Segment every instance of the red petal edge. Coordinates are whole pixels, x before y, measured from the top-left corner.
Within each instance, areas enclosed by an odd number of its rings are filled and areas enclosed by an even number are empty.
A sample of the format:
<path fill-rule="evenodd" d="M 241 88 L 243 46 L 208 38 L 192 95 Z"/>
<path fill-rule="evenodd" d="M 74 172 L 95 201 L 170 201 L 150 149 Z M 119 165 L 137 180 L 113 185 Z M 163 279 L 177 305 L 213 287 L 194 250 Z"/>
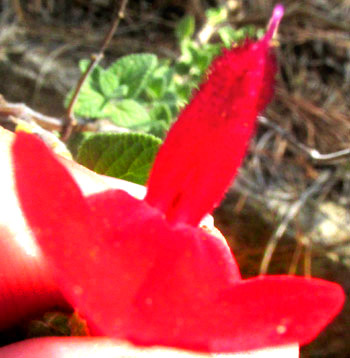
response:
<path fill-rule="evenodd" d="M 282 276 L 266 276 L 247 280 L 243 280 L 240 284 L 227 290 L 218 300 L 211 314 L 220 329 L 221 333 L 225 332 L 228 336 L 225 340 L 225 333 L 209 347 L 213 351 L 240 351 L 288 344 L 297 342 L 301 345 L 311 342 L 340 311 L 345 299 L 344 291 L 338 284 L 318 279 L 311 279 L 302 277 Z M 227 316 L 224 311 L 229 308 L 231 320 Z M 218 327 L 211 327 L 213 330 Z M 210 317 L 206 317 L 208 322 Z"/>

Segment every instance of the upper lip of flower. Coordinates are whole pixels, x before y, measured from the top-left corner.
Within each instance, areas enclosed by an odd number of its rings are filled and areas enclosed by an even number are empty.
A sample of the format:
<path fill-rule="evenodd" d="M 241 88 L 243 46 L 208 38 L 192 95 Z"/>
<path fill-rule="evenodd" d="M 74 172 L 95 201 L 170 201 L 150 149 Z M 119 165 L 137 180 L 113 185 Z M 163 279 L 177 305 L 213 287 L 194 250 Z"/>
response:
<path fill-rule="evenodd" d="M 181 113 L 178 119 L 174 124 L 158 154 L 153 167 L 148 184 L 148 190 L 145 200 L 151 205 L 162 211 L 170 222 L 185 223 L 196 226 L 205 214 L 212 211 L 213 207 L 220 201 L 230 183 L 233 179 L 244 156 L 248 142 L 254 130 L 257 115 L 271 99 L 276 65 L 274 56 L 271 51 L 269 42 L 279 23 L 283 12 L 281 7 L 277 6 L 265 37 L 258 42 L 246 41 L 244 45 L 229 51 L 224 51 L 223 55 L 214 60 L 208 72 L 208 78 L 201 86 L 192 100 Z"/>
<path fill-rule="evenodd" d="M 256 43 L 249 42 L 215 61 L 208 81 L 202 86 L 194 100 L 182 113 L 170 133 L 156 160 L 149 182 L 149 189 L 145 200 L 138 200 L 119 190 L 111 190 L 85 198 L 70 175 L 43 143 L 31 135 L 19 133 L 13 147 L 13 154 L 17 187 L 22 208 L 41 248 L 50 261 L 57 281 L 65 296 L 87 319 L 96 332 L 123 339 L 142 345 L 163 345 L 202 351 L 231 352 L 289 343 L 307 343 L 339 312 L 344 299 L 343 291 L 338 285 L 320 280 L 280 276 L 241 280 L 238 268 L 227 246 L 221 241 L 196 227 L 199 221 L 221 197 L 241 162 L 259 110 L 270 99 L 274 65 L 266 39 Z M 232 69 L 232 74 L 222 71 Z"/>

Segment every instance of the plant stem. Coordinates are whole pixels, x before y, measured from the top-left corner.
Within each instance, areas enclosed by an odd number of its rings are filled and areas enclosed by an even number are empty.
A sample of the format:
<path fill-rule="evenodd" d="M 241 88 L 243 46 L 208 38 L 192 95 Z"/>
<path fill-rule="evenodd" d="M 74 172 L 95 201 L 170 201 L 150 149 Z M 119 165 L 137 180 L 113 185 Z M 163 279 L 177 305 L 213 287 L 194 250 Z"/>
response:
<path fill-rule="evenodd" d="M 98 64 L 102 60 L 104 53 L 110 42 L 113 36 L 119 25 L 120 21 L 124 18 L 125 10 L 128 0 L 122 0 L 120 6 L 119 10 L 116 15 L 113 21 L 109 30 L 104 38 L 99 52 L 91 55 L 90 63 L 88 67 L 84 73 L 83 73 L 78 82 L 71 100 L 67 109 L 65 125 L 63 127 L 61 134 L 61 141 L 67 141 L 71 134 L 74 126 L 76 125 L 76 121 L 74 115 L 74 107 L 78 98 L 80 92 L 86 80 L 93 70 Z"/>

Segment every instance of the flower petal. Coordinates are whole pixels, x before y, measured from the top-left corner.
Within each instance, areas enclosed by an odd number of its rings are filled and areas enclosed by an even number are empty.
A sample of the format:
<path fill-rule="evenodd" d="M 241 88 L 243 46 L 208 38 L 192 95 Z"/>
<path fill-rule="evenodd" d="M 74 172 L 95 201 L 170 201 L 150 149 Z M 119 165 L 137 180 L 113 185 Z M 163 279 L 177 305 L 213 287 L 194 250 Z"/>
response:
<path fill-rule="evenodd" d="M 186 319 L 186 305 L 194 301 L 197 296 L 213 297 L 229 283 L 240 279 L 239 270 L 227 246 L 223 241 L 208 234 L 202 230 L 182 225 L 172 227 L 159 211 L 121 191 L 108 191 L 85 199 L 69 174 L 42 142 L 30 135 L 19 134 L 13 148 L 17 186 L 21 203 L 27 220 L 44 254 L 53 265 L 59 286 L 66 297 L 84 316 L 95 324 L 99 330 L 120 338 L 127 338 L 130 334 L 135 335 L 135 318 L 139 315 L 138 311 L 149 310 L 148 290 L 154 290 L 159 305 L 170 314 L 172 301 L 182 307 L 183 319 Z M 164 292 L 164 286 L 168 287 L 168 293 Z M 177 294 L 184 289 L 184 294 Z M 160 290 L 156 289 L 159 282 Z M 160 324 L 156 321 L 150 324 Z M 40 170 L 43 165 L 45 171 Z"/>
<path fill-rule="evenodd" d="M 168 274 L 152 286 L 148 286 L 141 294 L 140 300 L 134 301 L 137 306 L 133 308 L 134 321 L 130 326 L 129 334 L 125 337 L 134 344 L 147 346 L 158 345 L 170 346 L 197 351 L 221 353 L 237 352 L 289 344 L 297 342 L 302 345 L 311 341 L 334 317 L 340 310 L 344 300 L 344 294 L 340 286 L 321 280 L 298 277 L 267 277 L 238 282 L 217 296 L 207 295 L 204 288 L 203 293 L 196 291 L 192 299 L 188 299 L 187 294 L 192 291 L 187 286 L 175 285 L 177 277 L 173 276 L 169 283 Z M 106 326 L 104 334 L 113 335 Z M 158 273 L 158 277 L 163 274 Z"/>
<path fill-rule="evenodd" d="M 90 272 L 81 272 L 79 281 L 72 284 L 75 289 L 68 293 L 70 300 L 95 326 L 97 332 L 120 338 L 129 338 L 138 334 L 139 321 L 145 313 L 154 312 L 154 319 L 148 320 L 148 324 L 163 329 L 163 316 L 171 317 L 174 307 L 179 307 L 178 319 L 171 322 L 170 330 L 178 330 L 182 321 L 186 321 L 187 307 L 197 300 L 204 299 L 209 300 L 230 284 L 240 280 L 239 270 L 227 245 L 220 239 L 210 235 L 202 230 L 182 225 L 172 227 L 159 211 L 121 191 L 108 191 L 88 198 L 91 209 L 103 228 L 104 234 L 87 265 Z M 62 271 L 62 277 L 67 277 L 71 274 Z M 57 268 L 61 266 L 61 261 L 56 263 Z M 42 247 L 47 255 L 51 254 Z"/>
<path fill-rule="evenodd" d="M 344 299 L 343 291 L 338 285 L 321 280 L 287 276 L 259 278 L 245 281 L 241 281 L 226 246 L 219 240 L 197 229 L 184 225 L 170 226 L 156 210 L 120 191 L 111 191 L 88 198 L 94 212 L 104 218 L 105 229 L 109 227 L 110 236 L 104 238 L 104 243 L 114 258 L 113 264 L 105 253 L 105 249 L 101 249 L 89 263 L 91 274 L 80 276 L 81 290 L 71 292 L 71 299 L 82 313 L 86 315 L 95 326 L 96 332 L 113 337 L 126 339 L 137 345 L 149 346 L 160 345 L 207 352 L 235 352 L 298 342 L 307 343 L 319 333 L 339 311 Z M 99 286 L 94 283 L 94 276 L 99 277 Z"/>
<path fill-rule="evenodd" d="M 197 324 L 204 336 L 210 337 L 206 348 L 214 352 L 232 352 L 284 345 L 297 342 L 301 345 L 308 343 L 317 336 L 320 331 L 338 314 L 344 302 L 345 297 L 342 288 L 337 284 L 317 279 L 287 276 L 266 276 L 242 281 L 228 289 L 210 306 L 202 310 L 203 314 Z M 182 339 L 188 337 L 196 331 L 193 327 L 188 327 L 182 333 Z"/>
<path fill-rule="evenodd" d="M 88 233 L 91 237 L 90 226 L 90 212 L 80 189 L 65 167 L 61 164 L 41 140 L 36 139 L 32 134 L 22 133 L 18 133 L 13 146 L 14 169 L 15 173 L 17 190 L 25 216 L 36 236 L 44 236 L 51 239 L 50 242 L 54 242 L 55 237 L 67 236 L 78 237 L 82 240 Z"/>
<path fill-rule="evenodd" d="M 207 81 L 204 82 L 192 100 L 182 112 L 170 131 L 156 158 L 148 184 L 147 202 L 165 213 L 168 219 L 173 222 L 181 222 L 196 226 L 204 215 L 210 212 L 221 199 L 237 172 L 246 151 L 249 140 L 253 133 L 257 116 L 269 101 L 272 95 L 275 70 L 275 60 L 267 40 L 263 39 L 257 42 L 246 41 L 243 46 L 224 51 L 223 55 L 215 60 L 210 68 Z"/>
<path fill-rule="evenodd" d="M 48 260 L 55 262 L 60 261 L 64 269 L 71 274 L 72 278 L 66 281 L 63 277 L 60 283 L 63 287 L 67 284 L 71 289 L 70 282 L 74 280 L 79 281 L 81 271 L 89 263 L 84 253 L 88 255 L 103 234 L 100 230 L 79 188 L 67 170 L 41 140 L 32 135 L 24 133 L 18 133 L 13 146 L 13 153 L 14 169 L 19 200 L 26 220 L 39 245 L 44 248 L 44 254 L 49 251 Z"/>
<path fill-rule="evenodd" d="M 89 321 L 95 332 L 130 341 L 141 346 L 162 345 L 199 351 L 232 352 L 297 342 L 305 343 L 311 340 L 339 311 L 344 299 L 343 291 L 338 285 L 320 280 L 290 277 L 265 277 L 241 282 L 236 264 L 227 247 L 223 242 L 199 229 L 182 224 L 171 225 L 159 211 L 121 191 L 110 191 L 95 195 L 85 200 L 65 169 L 41 142 L 30 136 L 24 134 L 19 136 L 14 146 L 15 169 L 18 189 L 24 211 L 42 249 L 54 266 L 58 283 L 66 297 Z M 40 172 L 37 158 L 31 157 L 29 148 L 39 157 L 46 170 Z M 65 191 L 57 195 L 59 186 L 64 186 Z"/>

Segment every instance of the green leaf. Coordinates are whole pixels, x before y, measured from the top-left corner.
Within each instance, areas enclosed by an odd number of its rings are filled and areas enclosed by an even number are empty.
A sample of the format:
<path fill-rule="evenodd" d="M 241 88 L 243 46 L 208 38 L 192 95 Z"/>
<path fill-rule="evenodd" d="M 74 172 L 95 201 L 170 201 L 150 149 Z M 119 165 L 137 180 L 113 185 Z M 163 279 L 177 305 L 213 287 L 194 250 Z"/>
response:
<path fill-rule="evenodd" d="M 104 72 L 103 68 L 97 65 L 98 66 L 95 66 L 90 74 L 86 80 L 83 87 L 89 87 L 93 89 L 98 92 L 102 92 L 100 91 L 99 82 L 99 78 L 100 74 Z M 91 61 L 92 60 L 84 59 L 79 62 L 79 66 L 81 73 L 85 73 Z"/>
<path fill-rule="evenodd" d="M 193 58 L 192 57 L 191 48 L 198 45 L 197 43 L 191 40 L 187 39 L 185 39 L 180 43 L 180 47 L 181 53 L 180 62 L 182 62 L 191 66 Z"/>
<path fill-rule="evenodd" d="M 159 120 L 161 121 L 156 121 L 152 122 L 151 129 L 150 127 L 149 133 L 159 138 L 164 139 L 169 128 L 169 124 L 166 122 Z"/>
<path fill-rule="evenodd" d="M 126 97 L 126 96 L 128 92 L 128 87 L 126 85 L 122 85 L 118 87 L 117 87 L 114 93 L 114 97 L 117 98 L 122 98 Z"/>
<path fill-rule="evenodd" d="M 197 81 L 192 81 L 188 81 L 187 82 L 183 84 L 179 84 L 177 87 L 177 95 L 179 98 L 180 102 L 179 104 L 181 107 L 188 103 L 193 91 L 197 86 Z"/>
<path fill-rule="evenodd" d="M 239 42 L 243 40 L 248 37 L 254 37 L 256 34 L 256 30 L 254 26 L 246 26 L 239 29 L 234 29 L 230 26 L 224 26 L 218 30 L 218 33 L 222 41 L 226 47 L 231 47 L 232 43 L 235 42 Z"/>
<path fill-rule="evenodd" d="M 88 118 L 97 118 L 101 116 L 101 112 L 106 102 L 106 101 L 102 94 L 98 93 L 87 84 L 84 85 L 80 93 L 77 101 L 74 108 L 74 113 L 80 116 Z M 67 104 L 72 96 L 72 91 L 67 97 Z"/>
<path fill-rule="evenodd" d="M 145 107 L 141 105 L 137 102 L 131 99 L 125 99 L 121 101 L 116 103 L 109 102 L 104 108 L 103 112 L 104 116 L 110 118 L 116 125 L 127 128 L 137 128 L 142 126 L 150 121 L 150 117 Z"/>
<path fill-rule="evenodd" d="M 209 23 L 213 26 L 215 26 L 219 24 L 224 22 L 227 18 L 228 16 L 228 12 L 226 8 L 220 7 L 222 8 L 211 8 L 206 11 L 206 16 L 207 18 Z"/>
<path fill-rule="evenodd" d="M 187 63 L 182 61 L 180 61 L 175 64 L 175 70 L 176 72 L 179 76 L 183 76 L 187 74 L 190 70 L 190 64 Z"/>
<path fill-rule="evenodd" d="M 84 73 L 87 69 L 91 61 L 92 60 L 87 59 L 83 59 L 79 61 L 79 68 L 82 74 L 83 73 Z"/>
<path fill-rule="evenodd" d="M 181 42 L 192 37 L 193 34 L 195 29 L 195 20 L 193 16 L 185 16 L 185 17 L 181 19 L 177 26 L 175 30 L 175 33 L 179 41 Z"/>
<path fill-rule="evenodd" d="M 159 103 L 154 106 L 150 112 L 150 117 L 154 120 L 151 122 L 156 121 L 162 121 L 168 124 L 168 127 L 172 120 L 172 112 L 169 106 L 170 105 L 168 105 L 164 103 Z"/>
<path fill-rule="evenodd" d="M 101 111 L 106 102 L 106 100 L 104 96 L 101 92 L 99 81 L 100 74 L 104 71 L 100 66 L 96 66 L 92 72 L 88 77 L 80 91 L 77 102 L 74 107 L 74 112 L 75 114 L 83 117 L 94 118 L 101 116 Z M 82 60 L 79 62 L 79 66 L 82 72 L 85 72 L 90 61 L 88 60 Z M 65 99 L 65 106 L 68 106 L 75 90 L 74 87 L 68 94 Z"/>
<path fill-rule="evenodd" d="M 119 80 L 120 84 L 124 84 L 128 86 L 127 98 L 136 98 L 141 92 L 147 84 L 148 79 L 151 74 L 157 66 L 158 62 L 156 55 L 144 53 L 146 54 L 134 54 L 122 57 L 109 67 L 106 71 L 111 74 L 115 75 Z"/>
<path fill-rule="evenodd" d="M 156 154 L 161 144 L 161 140 L 151 135 L 138 133 L 112 133 L 108 134 L 95 134 L 83 142 L 79 150 L 77 159 L 79 163 L 98 173 L 134 182 L 140 184 L 145 184 L 147 179 Z"/>
<path fill-rule="evenodd" d="M 99 84 L 102 94 L 108 98 L 115 96 L 115 93 L 119 85 L 119 80 L 117 76 L 115 74 L 108 71 L 103 71 L 100 73 L 99 80 Z"/>
<path fill-rule="evenodd" d="M 237 40 L 236 39 L 237 35 L 237 31 L 230 26 L 226 26 L 221 28 L 218 30 L 218 33 L 220 37 L 222 42 L 223 42 L 225 47 L 231 47 L 232 43 Z"/>
<path fill-rule="evenodd" d="M 152 100 L 161 98 L 173 80 L 174 70 L 167 65 L 161 65 L 156 68 L 153 72 L 148 82 L 148 85 L 145 90 L 146 96 Z"/>
<path fill-rule="evenodd" d="M 68 314 L 59 312 L 46 312 L 41 319 L 33 320 L 29 322 L 27 334 L 28 338 L 40 337 L 49 336 L 69 336 L 70 334 L 69 322 L 69 318 Z"/>
<path fill-rule="evenodd" d="M 205 44 L 201 46 L 195 45 L 188 48 L 191 53 L 192 61 L 189 74 L 192 76 L 198 77 L 198 80 L 207 69 L 214 57 L 220 53 L 223 44 L 212 44 L 208 43 L 210 44 Z"/>
<path fill-rule="evenodd" d="M 77 156 L 79 148 L 83 142 L 84 141 L 90 136 L 96 134 L 93 132 L 88 132 L 90 131 L 86 132 L 76 132 L 71 135 L 68 140 L 67 145 L 68 148 L 72 154 L 72 156 L 75 158 Z"/>
<path fill-rule="evenodd" d="M 179 99 L 178 94 L 172 91 L 169 91 L 165 93 L 161 101 L 157 102 L 160 104 L 166 104 L 171 110 L 173 114 L 177 114 L 178 112 L 179 106 L 181 103 L 181 99 Z"/>

